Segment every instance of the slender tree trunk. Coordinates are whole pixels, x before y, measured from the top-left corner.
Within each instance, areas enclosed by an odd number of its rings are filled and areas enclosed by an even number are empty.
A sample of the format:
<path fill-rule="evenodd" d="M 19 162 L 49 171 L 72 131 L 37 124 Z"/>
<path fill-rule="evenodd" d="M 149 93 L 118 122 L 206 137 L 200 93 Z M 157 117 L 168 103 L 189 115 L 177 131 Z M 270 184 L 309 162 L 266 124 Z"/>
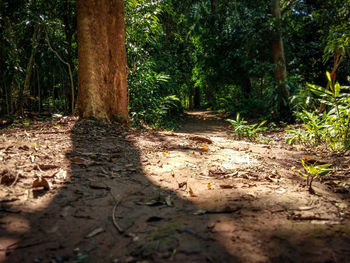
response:
<path fill-rule="evenodd" d="M 244 70 L 245 71 L 242 71 L 241 79 L 242 83 L 242 89 L 243 95 L 246 99 L 247 98 L 251 95 L 252 90 L 252 86 L 250 77 L 248 71 Z"/>
<path fill-rule="evenodd" d="M 64 0 L 65 7 L 67 11 L 64 15 L 63 18 L 63 22 L 65 27 L 65 31 L 67 47 L 67 57 L 66 62 L 74 68 L 73 57 L 73 52 L 72 47 L 73 37 L 75 30 L 74 31 L 75 26 L 74 25 L 75 21 L 72 21 L 74 16 L 72 13 L 73 13 L 72 9 L 74 8 L 70 2 L 69 0 Z M 71 84 L 70 88 L 66 88 L 65 91 L 65 96 L 68 103 L 68 112 L 70 112 L 74 113 L 75 92 L 74 82 L 73 85 Z"/>
<path fill-rule="evenodd" d="M 127 83 L 125 37 L 124 10 L 124 0 L 77 0 L 78 21 L 78 53 L 79 59 L 78 82 L 78 112 L 81 117 L 91 117 L 106 121 L 117 120 L 125 122 L 129 122 L 127 99 Z"/>
<path fill-rule="evenodd" d="M 200 108 L 201 100 L 200 91 L 200 87 L 195 87 L 194 102 L 194 109 L 198 109 Z"/>
<path fill-rule="evenodd" d="M 39 38 L 41 32 L 40 31 L 40 26 L 36 24 L 34 31 L 32 42 L 32 46 L 31 55 L 28 62 L 26 70 L 26 76 L 23 85 L 20 86 L 17 104 L 17 113 L 21 115 L 25 114 L 24 113 L 24 108 L 23 110 L 24 104 L 24 95 L 26 91 L 27 91 L 29 87 L 32 74 L 32 70 L 34 65 L 34 57 L 36 52 L 37 46 L 37 42 Z"/>
<path fill-rule="evenodd" d="M 287 79 L 287 75 L 285 58 L 283 42 L 281 35 L 276 29 L 271 33 L 273 34 L 272 47 L 272 53 L 273 61 L 275 65 L 274 77 L 276 82 L 278 86 L 278 90 L 277 91 L 279 95 L 280 99 L 279 106 L 281 112 L 279 113 L 285 114 L 290 111 L 288 106 L 289 92 L 286 81 Z M 271 11 L 276 20 L 277 25 L 281 19 L 280 0 L 271 0 Z"/>
<path fill-rule="evenodd" d="M 41 106 L 42 102 L 41 97 L 41 90 L 40 81 L 39 72 L 38 65 L 36 65 L 36 69 L 37 83 L 38 100 L 38 111 L 40 114 L 41 110 Z"/>

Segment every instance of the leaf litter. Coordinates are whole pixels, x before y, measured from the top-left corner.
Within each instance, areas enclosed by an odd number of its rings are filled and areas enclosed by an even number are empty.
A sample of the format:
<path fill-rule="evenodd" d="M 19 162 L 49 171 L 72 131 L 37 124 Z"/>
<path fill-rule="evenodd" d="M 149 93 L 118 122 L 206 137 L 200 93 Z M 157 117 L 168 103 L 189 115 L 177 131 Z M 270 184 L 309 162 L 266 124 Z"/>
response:
<path fill-rule="evenodd" d="M 100 123 L 94 120 L 84 120 L 77 122 L 76 118 L 68 118 L 63 125 L 57 121 L 2 131 L 0 154 L 0 196 L 1 200 L 0 233 L 0 261 L 17 262 L 35 261 L 39 262 L 70 261 L 80 258 L 94 262 L 112 262 L 117 259 L 121 262 L 206 262 L 209 258 L 213 262 L 283 262 L 318 261 L 320 250 L 324 261 L 346 262 L 350 260 L 349 197 L 349 155 L 333 156 L 314 153 L 309 149 L 293 149 L 283 145 L 279 129 L 266 135 L 277 139 L 270 144 L 235 141 L 221 115 L 211 112 L 189 112 L 181 130 L 171 133 L 167 132 L 135 130 L 117 125 Z M 315 184 L 315 195 L 311 195 L 306 189 L 304 180 L 291 171 L 291 167 L 306 159 L 321 161 L 326 158 L 331 159 L 336 171 Z M 30 225 L 30 229 L 20 233 L 24 221 Z M 302 242 L 315 244 L 313 248 L 301 246 Z M 337 255 L 335 260 L 331 255 Z"/>

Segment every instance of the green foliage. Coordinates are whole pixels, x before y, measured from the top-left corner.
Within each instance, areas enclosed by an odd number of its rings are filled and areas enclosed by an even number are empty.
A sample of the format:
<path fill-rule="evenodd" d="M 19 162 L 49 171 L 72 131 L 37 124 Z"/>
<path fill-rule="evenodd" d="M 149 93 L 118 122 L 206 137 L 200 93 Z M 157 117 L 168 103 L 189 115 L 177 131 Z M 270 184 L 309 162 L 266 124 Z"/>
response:
<path fill-rule="evenodd" d="M 309 164 L 303 160 L 301 160 L 302 165 L 304 169 L 304 171 L 297 170 L 293 168 L 293 170 L 298 172 L 301 177 L 307 178 L 307 186 L 309 187 L 309 191 L 313 192 L 312 187 L 312 183 L 314 179 L 317 179 L 328 174 L 328 173 L 332 171 L 332 169 L 328 168 L 332 165 L 331 164 L 327 164 L 319 165 Z"/>
<path fill-rule="evenodd" d="M 266 127 L 262 127 L 266 122 L 266 120 L 265 120 L 258 124 L 247 124 L 249 123 L 243 119 L 245 118 L 241 118 L 239 113 L 237 113 L 236 118 L 235 120 L 229 119 L 225 120 L 227 121 L 232 125 L 234 134 L 239 139 L 246 138 L 251 141 L 255 140 L 259 135 L 259 132 L 265 131 L 267 129 Z"/>
<path fill-rule="evenodd" d="M 333 80 L 329 72 L 327 72 L 327 78 L 330 84 L 330 90 L 324 88 L 320 86 L 309 84 L 307 85 L 310 92 L 315 95 L 314 100 L 321 104 L 321 103 L 327 105 L 326 110 L 321 113 L 311 112 L 303 109 L 301 112 L 295 112 L 296 116 L 304 123 L 305 131 L 293 129 L 285 130 L 293 136 L 287 139 L 287 143 L 291 143 L 299 142 L 312 145 L 316 145 L 322 143 L 326 144 L 330 149 L 335 150 L 348 149 L 350 146 L 350 93 L 341 91 L 349 89 L 348 87 L 341 87 L 339 83 Z M 299 106 L 304 107 L 300 103 Z"/>

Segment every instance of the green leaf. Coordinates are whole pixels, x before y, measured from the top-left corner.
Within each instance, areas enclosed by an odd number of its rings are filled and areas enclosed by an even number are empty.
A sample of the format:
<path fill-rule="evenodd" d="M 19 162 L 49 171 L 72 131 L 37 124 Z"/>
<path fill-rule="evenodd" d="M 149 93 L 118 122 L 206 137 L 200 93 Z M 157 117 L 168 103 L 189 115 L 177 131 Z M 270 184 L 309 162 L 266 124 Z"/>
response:
<path fill-rule="evenodd" d="M 340 84 L 337 82 L 334 87 L 334 97 L 337 97 L 339 95 L 340 91 L 341 87 L 340 89 Z"/>
<path fill-rule="evenodd" d="M 330 72 L 327 71 L 326 74 L 328 81 L 331 82 L 331 77 Z"/>

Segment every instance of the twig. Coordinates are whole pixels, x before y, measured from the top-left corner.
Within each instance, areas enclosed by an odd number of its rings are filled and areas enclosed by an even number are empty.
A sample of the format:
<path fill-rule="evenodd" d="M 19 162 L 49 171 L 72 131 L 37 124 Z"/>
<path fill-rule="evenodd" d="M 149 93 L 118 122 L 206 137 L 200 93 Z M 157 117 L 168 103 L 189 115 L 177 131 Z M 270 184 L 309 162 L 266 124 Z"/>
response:
<path fill-rule="evenodd" d="M 8 187 L 10 187 L 14 186 L 16 184 L 19 177 L 19 173 L 16 173 L 16 177 L 12 184 Z"/>
<path fill-rule="evenodd" d="M 112 218 L 113 224 L 120 234 L 123 234 L 124 232 L 124 231 L 119 225 L 116 220 L 115 215 L 115 213 L 116 209 L 120 202 L 120 200 L 118 200 L 115 204 L 112 211 Z"/>

